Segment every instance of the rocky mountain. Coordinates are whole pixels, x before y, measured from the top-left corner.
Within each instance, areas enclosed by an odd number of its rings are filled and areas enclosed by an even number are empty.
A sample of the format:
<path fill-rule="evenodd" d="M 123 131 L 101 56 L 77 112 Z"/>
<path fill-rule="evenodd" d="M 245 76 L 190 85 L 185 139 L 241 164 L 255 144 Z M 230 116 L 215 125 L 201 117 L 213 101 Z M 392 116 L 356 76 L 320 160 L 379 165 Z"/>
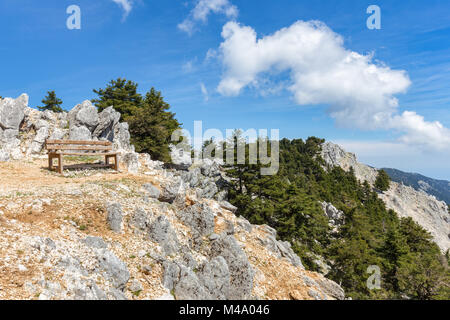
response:
<path fill-rule="evenodd" d="M 277 231 L 265 225 L 257 226 L 234 214 L 236 208 L 224 200 L 223 186 L 227 184 L 227 178 L 217 163 L 209 161 L 180 170 L 176 167 L 168 168 L 161 162 L 151 160 L 149 154 L 136 154 L 130 142 L 126 123 L 120 123 L 120 115 L 112 107 L 98 113 L 88 100 L 76 106 L 68 113 L 41 112 L 27 107 L 28 96 L 24 95 L 16 99 L 7 98 L 0 101 L 0 274 L 0 299 L 345 299 L 345 294 L 341 287 L 321 274 L 305 270 L 300 259 L 293 251 L 289 243 L 277 240 Z M 48 171 L 43 143 L 47 137 L 58 139 L 109 139 L 121 153 L 120 171 L 85 169 L 65 170 L 63 175 Z M 324 203 L 326 210 L 337 223 L 341 216 Z M 76 161 L 67 158 L 68 165 Z"/>
<path fill-rule="evenodd" d="M 409 173 L 401 171 L 396 169 L 388 168 L 383 168 L 388 174 L 393 181 L 412 187 L 417 190 L 423 191 L 431 195 L 434 195 L 438 200 L 446 202 L 448 204 L 450 204 L 450 181 L 444 180 L 438 180 L 427 177 L 417 173 Z"/>
<path fill-rule="evenodd" d="M 393 181 L 388 191 L 380 193 L 379 196 L 385 203 L 387 208 L 395 210 L 401 217 L 410 217 L 425 229 L 431 233 L 435 241 L 444 252 L 450 248 L 450 214 L 446 203 L 438 200 L 435 196 L 429 194 L 422 190 L 417 190 L 412 187 Z M 347 152 L 340 146 L 327 141 L 322 147 L 322 157 L 329 166 L 339 166 L 348 171 L 352 167 L 357 178 L 361 181 L 367 181 L 371 184 L 374 184 L 377 174 L 377 169 L 358 162 L 355 154 Z"/>

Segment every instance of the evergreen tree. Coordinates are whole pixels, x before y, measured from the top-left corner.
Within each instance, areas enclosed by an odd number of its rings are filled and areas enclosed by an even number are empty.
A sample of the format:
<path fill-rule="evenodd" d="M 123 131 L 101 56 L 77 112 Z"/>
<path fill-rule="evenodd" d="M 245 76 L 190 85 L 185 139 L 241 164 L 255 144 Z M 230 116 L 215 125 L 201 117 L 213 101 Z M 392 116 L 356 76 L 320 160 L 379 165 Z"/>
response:
<path fill-rule="evenodd" d="M 165 102 L 161 94 L 152 87 L 138 108 L 134 108 L 130 116 L 128 117 L 129 129 L 131 137 L 131 141 L 135 146 L 137 152 L 145 153 L 149 153 L 154 159 L 167 162 L 171 162 L 169 145 L 177 143 L 179 141 L 171 141 L 172 134 L 175 130 L 180 128 L 180 124 L 175 118 L 175 114 L 169 111 L 170 105 Z"/>
<path fill-rule="evenodd" d="M 141 107 L 143 100 L 141 95 L 137 91 L 138 84 L 132 81 L 128 81 L 125 79 L 119 78 L 116 80 L 111 80 L 105 89 L 92 90 L 100 97 L 96 99 L 91 100 L 97 107 L 100 112 L 110 106 L 113 106 L 116 111 L 120 112 L 124 121 L 128 121 L 128 118 L 136 113 L 137 108 Z"/>
<path fill-rule="evenodd" d="M 380 190 L 382 191 L 386 191 L 389 189 L 390 185 L 390 178 L 388 174 L 387 174 L 385 170 L 379 170 L 378 173 L 375 183 L 375 187 Z"/>
<path fill-rule="evenodd" d="M 62 110 L 61 105 L 63 103 L 61 99 L 57 98 L 55 91 L 48 91 L 46 97 L 42 100 L 43 106 L 37 106 L 40 111 L 50 110 L 50 111 L 58 113 L 63 112 L 63 108 Z"/>

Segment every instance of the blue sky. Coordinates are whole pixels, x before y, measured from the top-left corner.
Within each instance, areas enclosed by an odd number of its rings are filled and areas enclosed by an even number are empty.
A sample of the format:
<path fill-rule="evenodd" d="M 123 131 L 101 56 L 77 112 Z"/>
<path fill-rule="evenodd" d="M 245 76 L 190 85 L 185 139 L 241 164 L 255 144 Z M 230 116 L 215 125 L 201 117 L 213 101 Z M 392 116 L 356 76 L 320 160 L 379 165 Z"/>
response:
<path fill-rule="evenodd" d="M 446 1 L 407 1 L 319 0 L 311 1 L 289 0 L 270 1 L 258 0 L 204 0 L 200 1 L 100 0 L 1 0 L 0 5 L 0 29 L 2 33 L 0 45 L 0 96 L 16 97 L 25 91 L 30 97 L 30 106 L 37 106 L 48 90 L 55 90 L 66 109 L 95 96 L 91 89 L 104 87 L 109 80 L 122 77 L 138 82 L 142 94 L 153 86 L 161 91 L 186 129 L 193 131 L 193 120 L 202 120 L 204 128 L 280 129 L 280 136 L 291 138 L 317 136 L 340 143 L 358 155 L 361 161 L 377 167 L 395 167 L 402 170 L 419 172 L 432 177 L 450 180 L 449 150 L 450 104 L 450 3 Z M 382 76 L 392 76 L 389 81 L 360 83 L 351 77 L 358 61 L 343 70 L 352 88 L 349 93 L 340 94 L 339 83 L 320 84 L 333 76 L 321 63 L 321 59 L 333 69 L 333 63 L 351 51 L 366 57 L 372 53 L 373 58 L 360 68 L 375 65 Z M 310 55 L 303 52 L 303 46 L 297 43 L 289 56 L 279 46 L 287 43 L 287 37 L 298 32 L 317 32 L 310 20 L 319 20 L 328 27 L 319 27 L 320 34 L 328 37 L 341 36 L 342 42 L 333 42 L 330 50 L 339 52 L 328 57 L 326 41 Z M 368 30 L 366 8 L 373 3 L 381 7 L 381 30 Z M 73 3 L 81 8 L 81 30 L 68 30 L 66 8 Z M 248 52 L 242 51 L 239 35 L 248 36 L 253 31 L 266 45 L 255 44 Z M 373 110 L 389 111 L 378 124 L 372 119 L 379 119 Z M 323 81 L 311 88 L 313 76 L 318 73 Z M 296 56 L 309 61 L 306 67 L 297 63 Z M 231 33 L 225 38 L 222 32 L 226 26 Z M 393 107 L 388 107 L 392 97 L 398 100 Z M 285 39 L 275 34 L 284 28 Z M 191 29 L 179 27 L 187 21 Z M 130 5 L 128 13 L 120 3 Z M 233 84 L 246 82 L 238 89 Z M 221 6 L 207 7 L 208 2 Z M 361 119 L 355 118 L 361 112 Z"/>

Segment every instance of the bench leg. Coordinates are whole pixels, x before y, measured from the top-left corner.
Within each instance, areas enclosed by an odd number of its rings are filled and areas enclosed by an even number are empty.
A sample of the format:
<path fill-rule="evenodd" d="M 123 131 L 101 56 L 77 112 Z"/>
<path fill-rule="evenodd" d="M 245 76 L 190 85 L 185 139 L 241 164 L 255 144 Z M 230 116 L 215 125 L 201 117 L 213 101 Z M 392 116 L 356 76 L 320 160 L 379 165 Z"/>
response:
<path fill-rule="evenodd" d="M 118 154 L 114 155 L 115 162 L 114 164 L 114 168 L 117 172 L 119 168 L 118 158 L 118 155 L 116 155 Z"/>
<path fill-rule="evenodd" d="M 52 171 L 53 167 L 53 158 L 52 154 L 48 154 L 48 158 L 49 170 Z"/>
<path fill-rule="evenodd" d="M 109 157 L 107 154 L 105 157 L 105 164 L 108 165 L 109 165 Z"/>
<path fill-rule="evenodd" d="M 59 167 L 58 166 L 58 171 L 61 175 L 63 172 L 63 158 L 62 154 L 59 154 L 58 157 L 58 161 Z"/>

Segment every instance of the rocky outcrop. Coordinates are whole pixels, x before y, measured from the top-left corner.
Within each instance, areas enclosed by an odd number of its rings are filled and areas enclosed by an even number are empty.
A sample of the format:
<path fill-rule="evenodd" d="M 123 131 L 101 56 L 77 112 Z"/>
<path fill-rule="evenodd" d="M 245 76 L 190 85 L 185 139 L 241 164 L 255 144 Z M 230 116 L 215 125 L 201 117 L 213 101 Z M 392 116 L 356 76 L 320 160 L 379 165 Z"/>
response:
<path fill-rule="evenodd" d="M 28 96 L 24 94 L 16 99 L 8 98 L 0 100 L 0 161 L 17 160 L 27 157 L 39 155 L 43 152 L 44 143 L 46 139 L 99 140 L 108 140 L 113 142 L 115 149 L 119 151 L 124 155 L 129 153 L 134 154 L 134 148 L 130 143 L 130 136 L 127 123 L 120 123 L 120 114 L 110 107 L 98 113 L 96 108 L 89 100 L 77 105 L 69 112 L 55 113 L 51 111 L 41 111 L 28 107 Z M 135 163 L 131 163 L 130 169 L 135 171 Z"/>
<path fill-rule="evenodd" d="M 432 234 L 434 240 L 442 250 L 444 252 L 450 248 L 450 216 L 447 205 L 443 202 L 438 200 L 433 196 L 426 193 L 395 182 L 391 182 L 391 186 L 389 190 L 385 192 L 379 193 L 379 197 L 386 203 L 387 208 L 392 209 L 398 213 L 400 217 L 410 217 L 425 229 Z M 367 181 L 372 185 L 375 181 L 378 170 L 374 168 L 358 162 L 355 155 L 347 152 L 339 146 L 330 142 L 322 144 L 322 151 L 321 156 L 329 166 L 339 166 L 348 171 L 352 166 L 356 176 L 360 181 Z"/>
<path fill-rule="evenodd" d="M 355 175 L 361 182 L 368 181 L 371 185 L 375 182 L 377 175 L 377 169 L 358 162 L 355 154 L 346 151 L 338 145 L 330 142 L 327 142 L 322 145 L 322 149 L 321 156 L 330 167 L 338 166 L 347 171 L 352 167 L 354 169 Z"/>
<path fill-rule="evenodd" d="M 345 220 L 345 216 L 343 211 L 339 210 L 330 203 L 324 202 L 319 203 L 321 204 L 323 211 L 329 220 L 329 224 L 332 229 L 333 233 L 338 231 L 340 226 L 344 224 Z"/>
<path fill-rule="evenodd" d="M 190 167 L 188 171 L 182 173 L 181 178 L 186 185 L 197 190 L 197 196 L 201 198 L 214 199 L 221 201 L 225 199 L 226 194 L 229 183 L 228 179 L 217 160 L 204 159 L 201 162 Z"/>
<path fill-rule="evenodd" d="M 28 95 L 23 94 L 16 99 L 8 98 L 0 99 L 0 161 L 6 161 L 11 158 L 16 159 L 20 159 L 22 156 L 18 149 L 20 145 L 19 134 L 20 125 L 23 121 L 28 103 Z"/>

